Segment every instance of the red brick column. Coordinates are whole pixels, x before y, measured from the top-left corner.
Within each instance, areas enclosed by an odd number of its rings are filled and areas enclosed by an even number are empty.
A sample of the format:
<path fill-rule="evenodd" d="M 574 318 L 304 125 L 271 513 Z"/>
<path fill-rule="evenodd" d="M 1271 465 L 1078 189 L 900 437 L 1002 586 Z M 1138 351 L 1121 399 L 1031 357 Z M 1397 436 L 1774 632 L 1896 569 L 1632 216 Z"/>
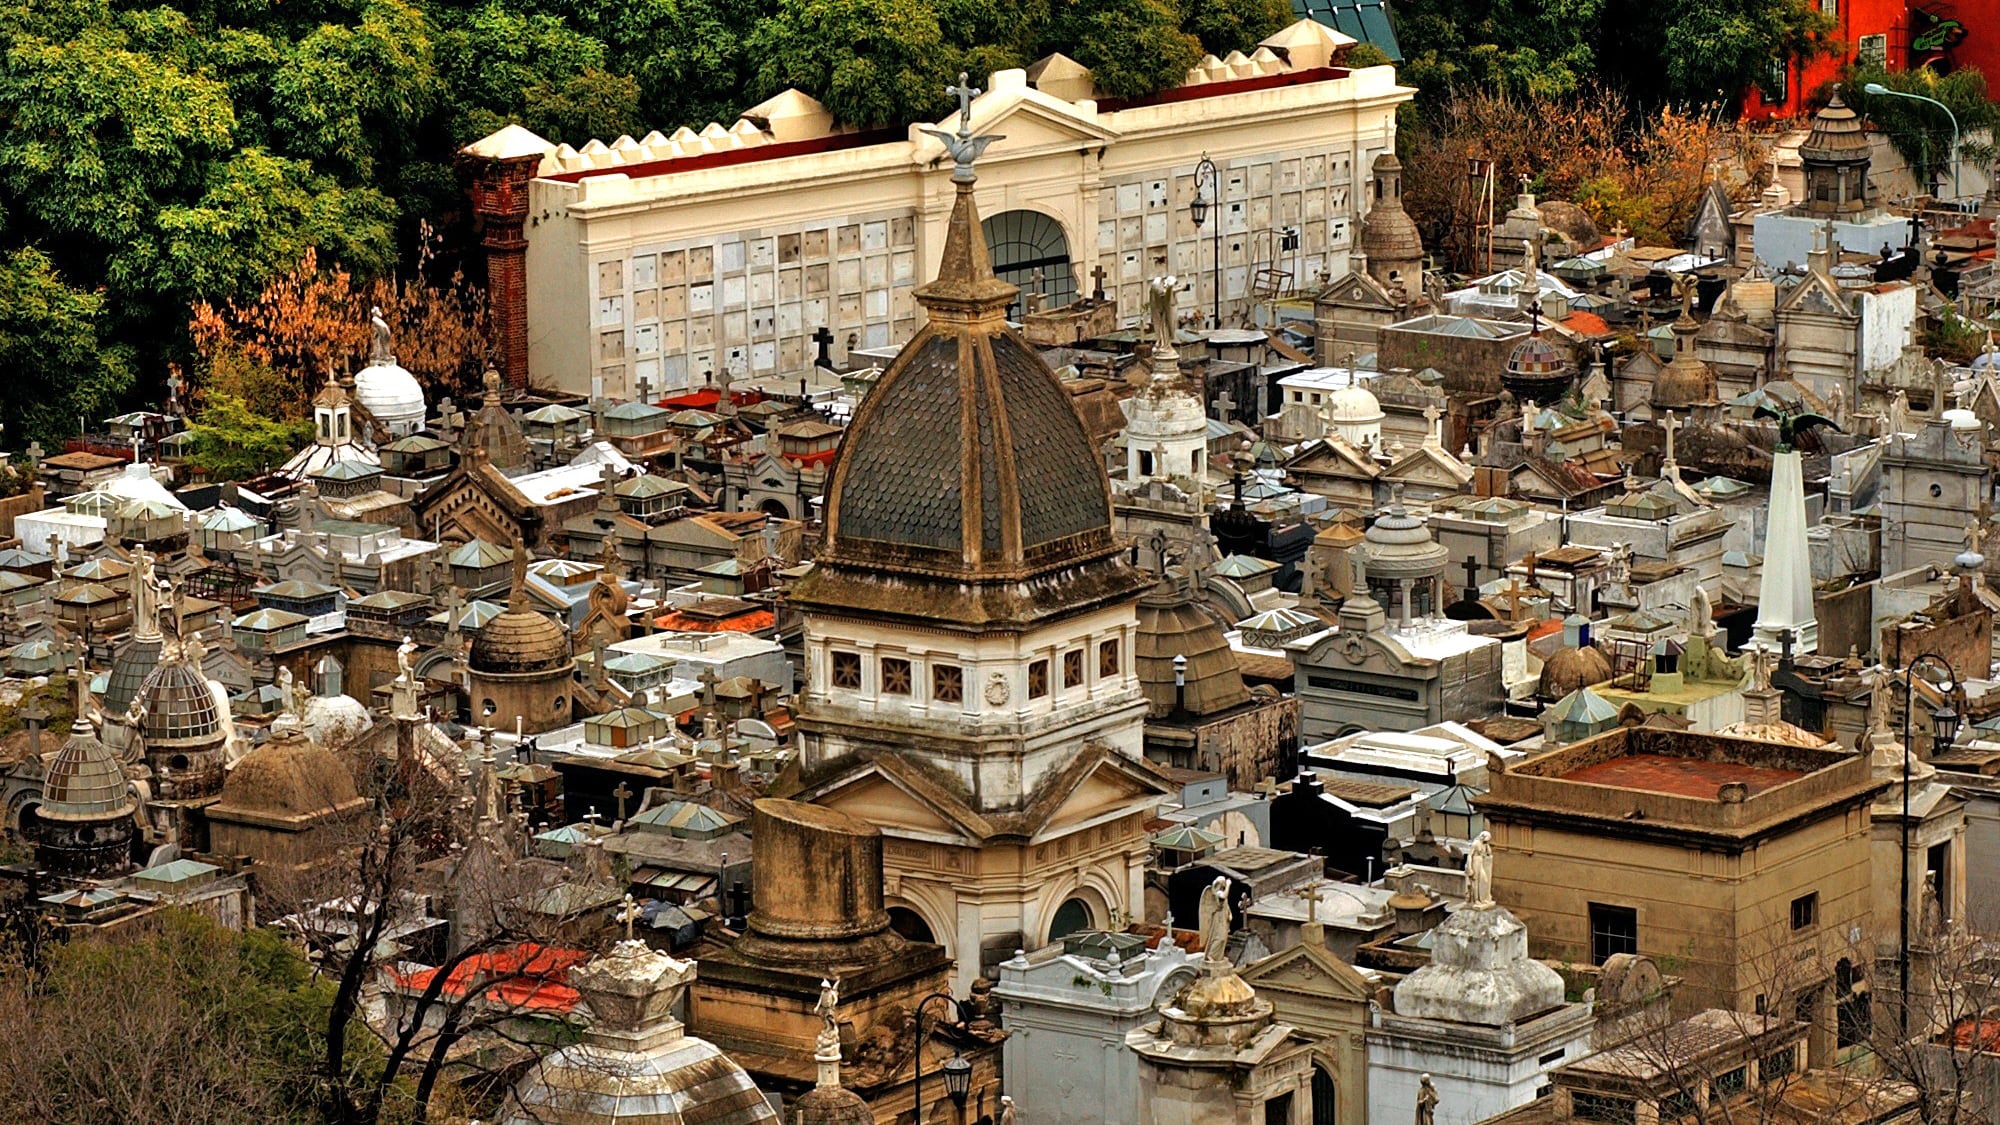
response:
<path fill-rule="evenodd" d="M 514 392 L 526 391 L 529 384 L 528 337 L 526 306 L 526 239 L 523 232 L 529 211 L 529 185 L 542 158 L 540 154 L 502 158 L 485 157 L 469 151 L 463 156 L 472 173 L 470 195 L 474 211 L 484 222 L 483 248 L 485 253 L 492 335 L 491 356 L 505 387 Z"/>

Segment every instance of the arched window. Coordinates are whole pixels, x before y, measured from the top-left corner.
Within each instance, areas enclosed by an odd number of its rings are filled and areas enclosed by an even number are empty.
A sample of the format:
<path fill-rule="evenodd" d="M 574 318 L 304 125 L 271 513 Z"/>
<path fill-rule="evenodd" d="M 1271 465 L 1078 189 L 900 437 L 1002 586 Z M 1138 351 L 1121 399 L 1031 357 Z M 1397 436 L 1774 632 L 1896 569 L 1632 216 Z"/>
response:
<path fill-rule="evenodd" d="M 1335 1125 L 1337 1118 L 1337 1088 L 1331 1073 L 1322 1065 L 1315 1063 L 1312 1071 L 1311 1084 L 1313 1125 Z"/>
<path fill-rule="evenodd" d="M 922 943 L 934 943 L 936 939 L 933 930 L 923 918 L 913 910 L 899 906 L 891 906 L 887 910 L 891 929 L 907 940 Z"/>
<path fill-rule="evenodd" d="M 996 276 L 1020 288 L 1022 292 L 1007 314 L 1018 320 L 1029 294 L 1039 292 L 1044 296 L 1043 308 L 1056 308 L 1070 303 L 1077 297 L 1066 236 L 1057 220 L 1036 211 L 1019 210 L 1002 212 L 984 220 L 982 226 Z M 1035 278 L 1036 270 L 1042 273 L 1039 284 Z"/>
<path fill-rule="evenodd" d="M 1073 897 L 1064 901 L 1056 910 L 1049 930 L 1049 941 L 1053 943 L 1073 933 L 1091 928 L 1092 920 L 1089 906 L 1082 899 Z"/>

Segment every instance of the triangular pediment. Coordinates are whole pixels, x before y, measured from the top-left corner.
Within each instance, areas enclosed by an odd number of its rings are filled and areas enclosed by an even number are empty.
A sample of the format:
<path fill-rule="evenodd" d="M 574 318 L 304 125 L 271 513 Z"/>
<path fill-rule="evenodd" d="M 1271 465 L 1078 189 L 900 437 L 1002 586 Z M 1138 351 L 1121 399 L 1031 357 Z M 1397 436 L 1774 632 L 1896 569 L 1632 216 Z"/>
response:
<path fill-rule="evenodd" d="M 1371 481 L 1381 474 L 1380 466 L 1343 442 L 1317 441 L 1290 459 L 1285 466 L 1286 470 L 1308 474 Z"/>
<path fill-rule="evenodd" d="M 1405 456 L 1389 468 L 1385 474 L 1386 479 L 1397 482 L 1429 484 L 1455 488 L 1469 481 L 1473 475 L 1471 470 L 1449 454 L 1427 447 L 1423 447 Z"/>
<path fill-rule="evenodd" d="M 963 827 L 950 813 L 912 788 L 903 784 L 872 765 L 847 775 L 830 786 L 802 799 L 858 817 L 894 836 L 899 830 L 930 835 L 966 837 Z"/>
<path fill-rule="evenodd" d="M 1406 303 L 1398 300 L 1370 275 L 1361 271 L 1351 271 L 1346 275 L 1331 283 L 1318 294 L 1316 301 L 1345 307 L 1394 312 L 1401 310 Z"/>
<path fill-rule="evenodd" d="M 972 132 L 1003 136 L 1007 143 L 995 147 L 982 159 L 982 167 L 996 166 L 1034 155 L 1047 148 L 1117 140 L 1118 134 L 1100 121 L 1093 104 L 1089 110 L 1023 85 L 988 91 L 972 104 Z M 940 140 L 922 131 L 923 126 L 911 126 L 915 161 L 923 166 L 935 163 L 941 170 L 949 171 L 950 161 Z M 956 115 L 929 128 L 955 132 L 959 125 Z"/>
<path fill-rule="evenodd" d="M 1061 835 L 1067 830 L 1102 818 L 1109 814 L 1126 811 L 1136 801 L 1157 799 L 1164 791 L 1148 779 L 1120 768 L 1118 760 L 1108 757 L 1077 781 L 1055 806 L 1054 810 L 1041 824 L 1034 837 L 1037 841 Z"/>
<path fill-rule="evenodd" d="M 1855 319 L 1858 315 L 1849 304 L 1848 300 L 1831 279 L 1816 271 L 1809 270 L 1801 282 L 1786 295 L 1779 305 L 1779 313 L 1799 313 L 1836 316 L 1845 319 Z"/>
<path fill-rule="evenodd" d="M 1241 971 L 1241 977 L 1253 987 L 1304 993 L 1331 1000 L 1364 1003 L 1370 999 L 1370 988 L 1359 972 L 1322 946 L 1302 943 L 1257 962 Z"/>

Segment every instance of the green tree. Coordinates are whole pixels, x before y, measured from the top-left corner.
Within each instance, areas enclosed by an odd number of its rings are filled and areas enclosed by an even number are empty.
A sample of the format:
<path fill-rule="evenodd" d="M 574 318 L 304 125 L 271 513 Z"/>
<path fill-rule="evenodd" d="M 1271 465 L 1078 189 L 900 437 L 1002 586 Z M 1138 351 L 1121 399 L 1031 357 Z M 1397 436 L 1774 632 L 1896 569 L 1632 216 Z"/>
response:
<path fill-rule="evenodd" d="M 1295 18 L 1290 0 L 1187 0 L 1183 29 L 1197 38 L 1206 52 L 1220 58 L 1233 51 L 1251 52 L 1256 44 L 1292 23 Z"/>
<path fill-rule="evenodd" d="M 1981 166 L 1992 159 L 1995 147 L 1987 138 L 2000 123 L 2000 106 L 1989 100 L 1986 78 L 1974 67 L 1943 74 L 1927 69 L 1891 73 L 1876 67 L 1854 69 L 1843 83 L 1842 98 L 1881 130 L 1924 185 L 1950 191 L 1952 176 L 1953 119 L 1934 105 L 1902 97 L 1869 94 L 1864 87 L 1877 83 L 1890 90 L 1932 98 L 1945 104 L 1958 122 L 1959 168 Z"/>
<path fill-rule="evenodd" d="M 17 248 L 0 260 L 0 368 L 9 376 L 0 382 L 0 417 L 7 419 L 9 443 L 36 440 L 55 450 L 64 435 L 75 434 L 79 418 L 93 421 L 107 412 L 135 380 L 132 350 L 108 340 L 104 295 L 81 291 L 65 283 L 46 254 L 31 248 Z"/>
<path fill-rule="evenodd" d="M 312 438 L 313 428 L 311 421 L 278 419 L 254 412 L 241 398 L 226 394 L 211 394 L 200 412 L 190 421 L 190 462 L 214 480 L 242 480 L 275 468 Z"/>
<path fill-rule="evenodd" d="M 1057 0 L 1050 31 L 1050 49 L 1060 49 L 1090 69 L 1097 89 L 1114 98 L 1142 98 L 1179 83 L 1202 56 L 1201 42 L 1181 28 L 1182 14 L 1174 0 Z"/>
<path fill-rule="evenodd" d="M 781 0 L 775 13 L 759 24 L 750 37 L 750 53 L 758 60 L 754 95 L 762 99 L 792 86 L 820 100 L 839 121 L 862 127 L 891 127 L 940 116 L 948 106 L 945 88 L 955 76 L 953 53 L 947 49 L 934 7 L 922 0 Z"/>
<path fill-rule="evenodd" d="M 573 27 L 557 16 L 514 9 L 499 0 L 490 1 L 448 21 L 439 35 L 437 58 L 445 94 L 443 125 L 452 145 L 463 145 L 514 121 L 549 138 L 580 144 L 593 137 L 609 141 L 624 133 L 642 134 L 636 82 L 607 70 L 607 48 L 603 42 Z"/>

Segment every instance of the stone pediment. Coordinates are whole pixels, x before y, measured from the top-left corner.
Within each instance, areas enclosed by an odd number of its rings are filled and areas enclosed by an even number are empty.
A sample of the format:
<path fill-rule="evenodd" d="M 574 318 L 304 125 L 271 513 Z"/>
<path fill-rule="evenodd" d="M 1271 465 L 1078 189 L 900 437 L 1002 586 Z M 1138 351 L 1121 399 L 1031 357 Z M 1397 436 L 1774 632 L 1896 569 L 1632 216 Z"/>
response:
<path fill-rule="evenodd" d="M 1400 312 L 1406 305 L 1407 301 L 1398 301 L 1386 288 L 1365 272 L 1354 271 L 1331 283 L 1316 296 L 1315 302 L 1343 307 L 1368 309 L 1389 312 Z"/>
<path fill-rule="evenodd" d="M 1301 993 L 1328 1000 L 1365 1004 L 1372 996 L 1367 982 L 1359 973 L 1322 946 L 1302 943 L 1245 968 L 1240 975 L 1255 988 Z"/>
<path fill-rule="evenodd" d="M 1106 813 L 1121 810 L 1138 800 L 1156 798 L 1158 794 L 1155 788 L 1137 777 L 1128 775 L 1107 758 L 1078 782 L 1060 802 L 1034 835 L 1036 841 L 1062 835 L 1067 829 L 1103 817 Z"/>
<path fill-rule="evenodd" d="M 1388 480 L 1405 483 L 1417 483 L 1455 489 L 1470 481 L 1473 475 L 1472 470 L 1457 459 L 1439 449 L 1424 446 L 1406 455 L 1390 467 L 1384 475 Z"/>
<path fill-rule="evenodd" d="M 1031 156 L 1050 148 L 1070 147 L 1082 143 L 1116 142 L 1118 134 L 1099 119 L 1093 106 L 1089 110 L 1026 86 L 1025 71 L 1000 71 L 993 76 L 993 88 L 974 101 L 972 108 L 972 132 L 1005 136 L 1007 144 L 995 147 L 982 160 L 981 167 L 993 167 Z M 913 143 L 913 162 L 949 171 L 950 161 L 941 142 L 912 125 L 910 132 Z M 958 129 L 959 120 L 956 115 L 931 127 L 949 131 Z"/>
<path fill-rule="evenodd" d="M 1368 481 L 1372 481 L 1381 475 L 1381 467 L 1344 442 L 1317 441 L 1285 463 L 1286 470 L 1303 474 Z"/>
<path fill-rule="evenodd" d="M 1815 271 L 1808 271 L 1804 279 L 1787 294 L 1780 303 L 1778 313 L 1800 313 L 1831 316 L 1849 320 L 1857 319 L 1858 315 L 1849 303 L 1847 298 L 1830 279 Z"/>
<path fill-rule="evenodd" d="M 858 817 L 894 836 L 899 830 L 931 836 L 951 836 L 973 843 L 972 835 L 953 809 L 946 809 L 912 787 L 903 784 L 871 763 L 868 767 L 848 775 L 832 787 L 811 796 L 812 802 Z"/>

